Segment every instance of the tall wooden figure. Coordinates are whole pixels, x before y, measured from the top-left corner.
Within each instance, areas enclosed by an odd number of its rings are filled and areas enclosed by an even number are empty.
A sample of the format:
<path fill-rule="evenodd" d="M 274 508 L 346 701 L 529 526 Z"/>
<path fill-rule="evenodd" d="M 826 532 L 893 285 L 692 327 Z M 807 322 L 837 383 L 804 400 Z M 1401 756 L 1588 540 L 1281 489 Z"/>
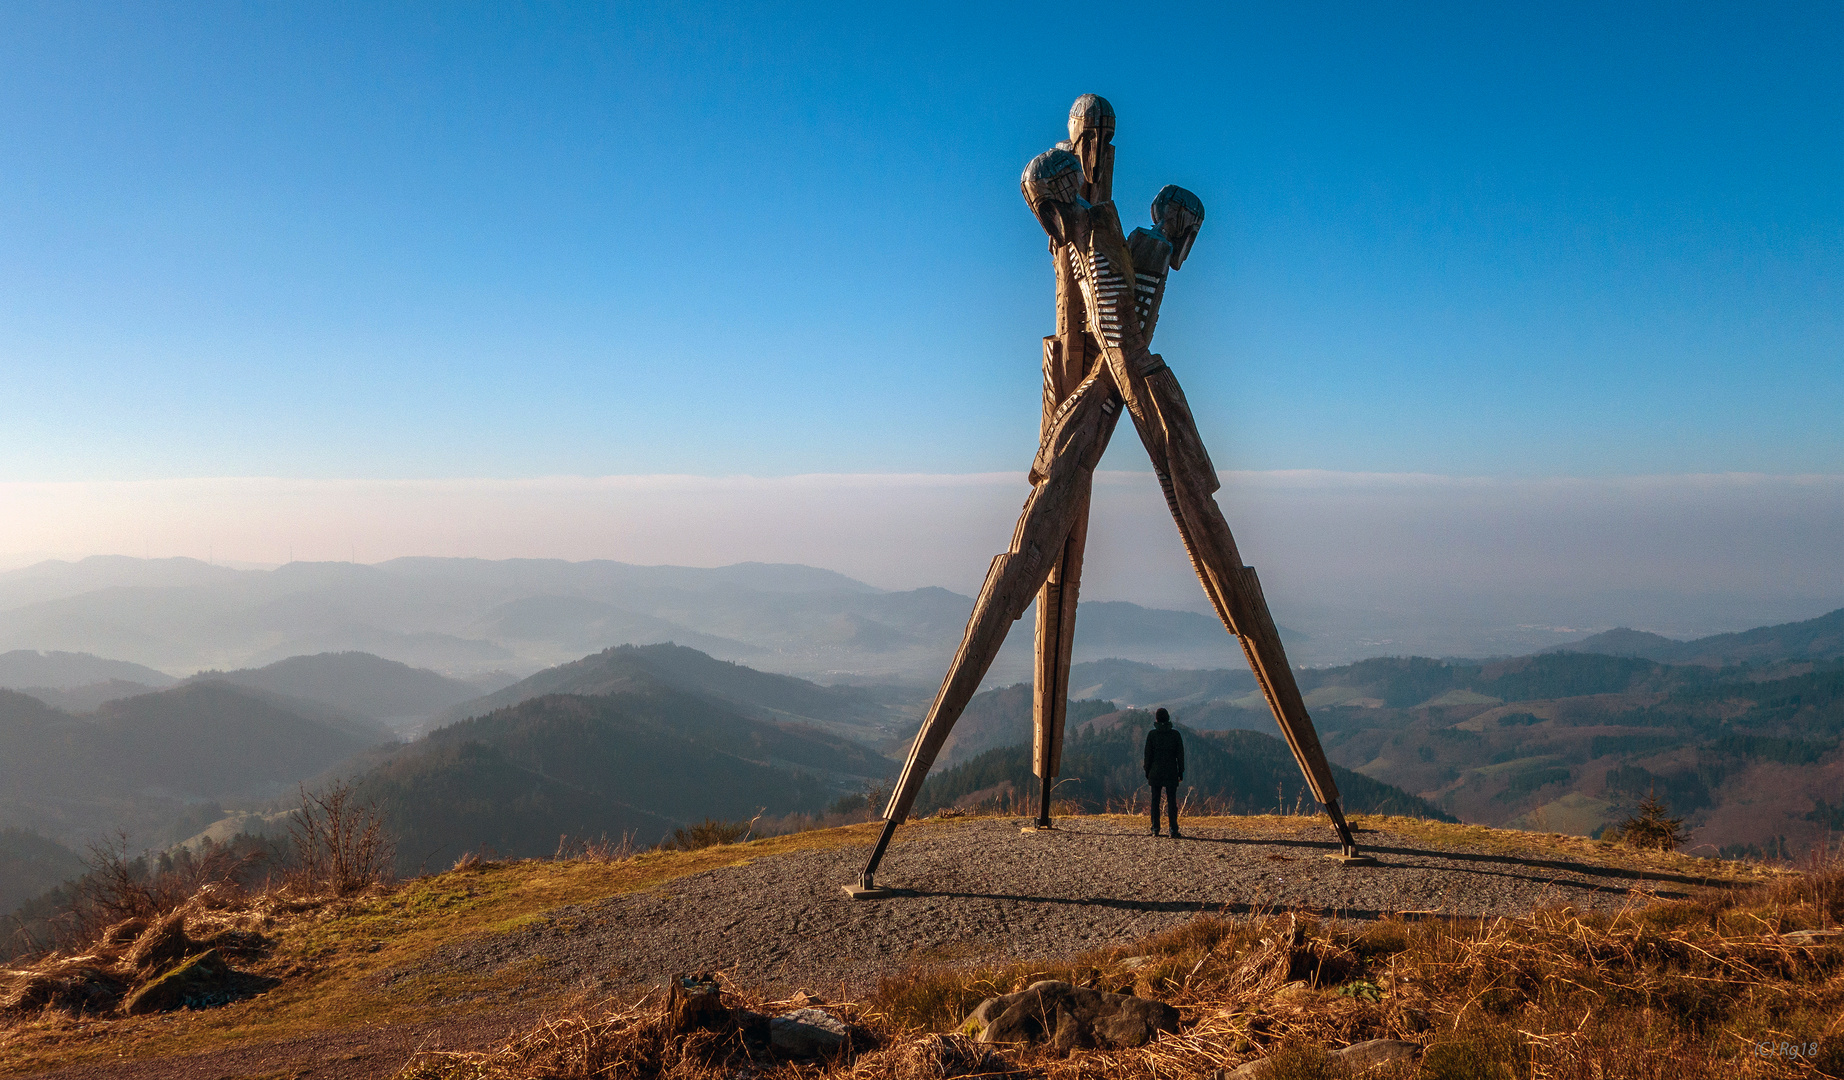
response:
<path fill-rule="evenodd" d="M 1075 622 L 1089 514 L 1089 491 L 1081 492 L 1074 525 L 1037 598 L 1034 658 L 1033 728 L 1034 734 L 1033 770 L 1040 781 L 1038 828 L 1051 828 L 1051 794 L 1060 765 Z M 1044 339 L 1042 436 L 1047 436 L 1058 408 L 1082 381 L 1100 351 L 1088 334 L 1085 304 L 1066 248 L 1050 241 L 1056 284 L 1056 333 Z M 1083 167 L 1081 197 L 1092 204 L 1111 200 L 1115 114 L 1108 101 L 1090 93 L 1077 99 L 1068 116 L 1069 141 L 1059 146 L 1072 152 Z"/>
<path fill-rule="evenodd" d="M 909 753 L 884 814 L 885 826 L 857 884 L 844 887 L 855 899 L 889 895 L 873 879 L 897 826 L 905 819 L 940 748 L 989 668 L 1007 632 L 1035 598 L 1039 601 L 1034 766 L 1041 781 L 1039 827 L 1049 826 L 1049 797 L 1060 756 L 1069 659 L 1092 476 L 1124 406 L 1139 434 L 1198 577 L 1225 627 L 1237 637 L 1271 709 L 1311 788 L 1333 822 L 1347 863 L 1365 862 L 1343 817 L 1335 784 L 1252 568 L 1244 565 L 1213 494 L 1220 484 L 1173 371 L 1149 348 L 1169 274 L 1186 259 L 1205 215 L 1201 200 L 1170 184 L 1152 202 L 1153 226 L 1125 236 L 1107 188 L 1111 181 L 1113 112 L 1104 100 L 1086 94 L 1071 112 L 1070 141 L 1033 159 L 1021 179 L 1021 192 L 1050 239 L 1057 266 L 1059 333 L 1045 343 L 1045 405 L 1040 446 L 1029 475 L 1032 486 L 1008 549 L 993 560 L 961 643 Z"/>

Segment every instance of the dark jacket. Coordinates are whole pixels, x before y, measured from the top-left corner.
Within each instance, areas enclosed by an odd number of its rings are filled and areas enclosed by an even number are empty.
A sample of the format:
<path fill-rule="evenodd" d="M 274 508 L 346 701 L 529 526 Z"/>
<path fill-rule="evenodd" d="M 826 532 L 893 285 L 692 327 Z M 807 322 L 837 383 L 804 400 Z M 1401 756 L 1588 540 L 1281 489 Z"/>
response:
<path fill-rule="evenodd" d="M 1168 726 L 1156 726 L 1147 734 L 1144 756 L 1144 771 L 1149 783 L 1156 785 L 1174 785 L 1183 779 L 1184 771 L 1184 750 L 1182 737 L 1175 728 Z"/>

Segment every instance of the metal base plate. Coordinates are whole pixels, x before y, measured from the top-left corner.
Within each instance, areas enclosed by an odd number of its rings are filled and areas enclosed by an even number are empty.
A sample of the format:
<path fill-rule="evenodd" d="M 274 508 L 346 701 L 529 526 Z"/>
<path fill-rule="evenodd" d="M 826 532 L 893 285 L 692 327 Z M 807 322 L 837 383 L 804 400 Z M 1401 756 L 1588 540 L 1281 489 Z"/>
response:
<path fill-rule="evenodd" d="M 1346 866 L 1376 866 L 1381 864 L 1373 857 L 1365 854 L 1347 855 L 1340 853 L 1330 853 L 1324 857 L 1341 863 Z"/>
<path fill-rule="evenodd" d="M 896 894 L 894 890 L 881 887 L 868 887 L 858 884 L 842 885 L 842 889 L 849 898 L 855 900 L 870 900 L 888 898 Z"/>
<path fill-rule="evenodd" d="M 1031 834 L 1056 831 L 1054 826 L 1047 826 L 1031 825 L 1022 827 L 1020 829 L 1021 834 Z"/>

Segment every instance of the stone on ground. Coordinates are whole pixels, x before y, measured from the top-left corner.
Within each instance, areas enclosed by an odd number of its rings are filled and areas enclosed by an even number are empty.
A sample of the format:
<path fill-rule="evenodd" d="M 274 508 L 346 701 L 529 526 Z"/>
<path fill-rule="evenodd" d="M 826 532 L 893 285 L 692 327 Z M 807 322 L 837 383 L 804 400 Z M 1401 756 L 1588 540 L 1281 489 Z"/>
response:
<path fill-rule="evenodd" d="M 240 997 L 237 975 L 214 949 L 187 960 L 146 984 L 129 996 L 123 1007 L 125 1013 L 136 1015 L 185 1008 L 206 1008 L 227 1003 Z"/>
<path fill-rule="evenodd" d="M 1150 1041 L 1158 1032 L 1177 1030 L 1178 1010 L 1162 1002 L 1125 995 L 1108 993 L 1059 981 L 1045 979 L 1019 992 L 983 1001 L 970 1018 L 980 1027 L 979 1040 L 988 1043 L 1049 1043 L 1058 1049 L 1136 1047 Z"/>
<path fill-rule="evenodd" d="M 834 1052 L 844 1046 L 849 1036 L 849 1029 L 843 1021 L 817 1008 L 804 1008 L 770 1019 L 770 1042 L 775 1049 L 793 1056 L 808 1057 Z"/>

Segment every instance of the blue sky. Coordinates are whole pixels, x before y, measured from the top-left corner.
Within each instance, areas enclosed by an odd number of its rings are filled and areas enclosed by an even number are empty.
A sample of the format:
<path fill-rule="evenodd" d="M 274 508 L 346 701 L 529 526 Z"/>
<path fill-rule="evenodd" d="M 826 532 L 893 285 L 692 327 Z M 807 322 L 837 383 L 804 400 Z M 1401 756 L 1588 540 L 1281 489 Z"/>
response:
<path fill-rule="evenodd" d="M 1437 5 L 903 8 L 736 5 L 13 5 L 0 6 L 0 481 L 61 481 L 223 476 L 335 478 L 1024 470 L 1037 438 L 1039 336 L 1051 330 L 1051 282 L 1043 238 L 1015 189 L 1022 164 L 1057 138 L 1076 94 L 1100 92 L 1119 110 L 1117 197 L 1130 227 L 1163 182 L 1192 187 L 1210 210 L 1194 256 L 1169 291 L 1157 345 L 1180 375 L 1220 467 L 1514 476 L 1844 472 L 1844 10 L 1835 4 Z M 1138 442 L 1123 431 L 1106 467 L 1140 468 Z"/>

